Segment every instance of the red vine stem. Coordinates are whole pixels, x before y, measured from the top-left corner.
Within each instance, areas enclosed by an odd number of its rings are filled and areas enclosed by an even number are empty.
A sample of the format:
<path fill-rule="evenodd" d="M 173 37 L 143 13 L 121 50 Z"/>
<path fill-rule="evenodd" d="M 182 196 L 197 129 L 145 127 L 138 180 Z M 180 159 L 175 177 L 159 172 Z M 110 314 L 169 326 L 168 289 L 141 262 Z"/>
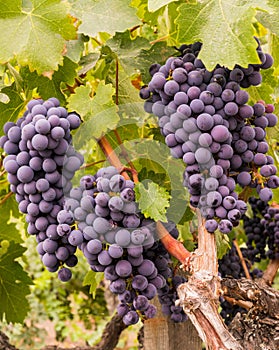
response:
<path fill-rule="evenodd" d="M 137 183 L 139 182 L 138 178 L 138 174 L 135 167 L 133 163 L 130 159 L 126 150 L 124 146 L 121 138 L 117 130 L 115 128 L 114 133 L 115 135 L 118 143 L 121 149 L 121 154 L 125 159 L 129 166 L 133 171 L 132 172 L 132 177 L 134 182 Z"/>
<path fill-rule="evenodd" d="M 233 243 L 237 251 L 238 255 L 240 259 L 241 264 L 243 268 L 246 278 L 251 280 L 251 277 L 248 269 L 244 258 L 243 257 L 241 250 L 236 240 L 234 240 Z"/>
<path fill-rule="evenodd" d="M 101 148 L 107 159 L 110 163 L 112 165 L 119 170 L 123 177 L 127 180 L 131 179 L 126 171 L 122 171 L 123 169 L 123 165 L 119 159 L 117 155 L 111 146 L 105 135 L 98 140 L 98 143 Z"/>
<path fill-rule="evenodd" d="M 167 250 L 172 256 L 176 258 L 185 266 L 189 265 L 192 254 L 185 248 L 183 244 L 172 237 L 160 221 L 156 222 L 156 227 L 158 235 L 161 241 Z"/>

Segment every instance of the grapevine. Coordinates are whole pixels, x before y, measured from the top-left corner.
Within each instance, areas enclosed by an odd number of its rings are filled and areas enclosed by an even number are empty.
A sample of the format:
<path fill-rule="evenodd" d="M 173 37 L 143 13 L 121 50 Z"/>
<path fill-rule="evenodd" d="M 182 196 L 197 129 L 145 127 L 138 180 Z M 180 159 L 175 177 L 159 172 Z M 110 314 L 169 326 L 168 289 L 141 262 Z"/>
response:
<path fill-rule="evenodd" d="M 117 0 L 108 4 L 106 0 L 90 1 L 32 0 L 0 5 L 2 32 L 0 36 L 0 205 L 2 222 L 0 228 L 0 325 L 0 344 L 11 350 L 6 333 L 18 347 L 39 348 L 49 327 L 40 327 L 44 317 L 55 327 L 57 340 L 86 343 L 86 348 L 114 350 L 125 327 L 129 335 L 123 347 L 132 349 L 130 334 L 138 333 L 138 346 L 147 350 L 173 350 L 180 344 L 198 350 L 204 346 L 211 350 L 278 349 L 279 310 L 278 277 L 279 260 L 278 153 L 278 29 L 274 21 L 279 8 L 273 1 L 227 2 L 168 0 Z M 95 347 L 100 327 L 104 329 L 99 344 Z M 103 328 L 104 317 L 110 321 Z"/>

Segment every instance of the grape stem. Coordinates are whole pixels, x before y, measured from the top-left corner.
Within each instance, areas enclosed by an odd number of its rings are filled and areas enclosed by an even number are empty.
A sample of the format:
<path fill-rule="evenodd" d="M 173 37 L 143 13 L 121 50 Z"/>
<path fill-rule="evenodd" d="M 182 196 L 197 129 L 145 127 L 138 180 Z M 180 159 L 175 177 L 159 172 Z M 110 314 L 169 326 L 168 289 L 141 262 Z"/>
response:
<path fill-rule="evenodd" d="M 103 163 L 107 160 L 103 159 L 95 162 L 88 163 L 84 165 L 79 168 L 80 170 L 88 168 L 96 165 L 100 163 Z"/>
<path fill-rule="evenodd" d="M 8 200 L 13 194 L 13 192 L 10 192 L 8 193 L 4 196 L 0 202 L 0 206 L 4 204 L 6 200 Z"/>
<path fill-rule="evenodd" d="M 234 240 L 233 243 L 235 247 L 240 260 L 242 266 L 246 277 L 247 279 L 251 279 L 251 277 L 248 269 L 244 258 L 242 254 L 241 250 L 236 240 Z"/>

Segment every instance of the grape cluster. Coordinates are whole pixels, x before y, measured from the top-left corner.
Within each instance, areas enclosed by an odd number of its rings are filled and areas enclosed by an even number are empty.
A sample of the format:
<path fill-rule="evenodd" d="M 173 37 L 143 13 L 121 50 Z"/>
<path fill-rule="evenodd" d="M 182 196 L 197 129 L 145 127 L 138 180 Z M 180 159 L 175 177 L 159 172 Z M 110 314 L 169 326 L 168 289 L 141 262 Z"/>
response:
<path fill-rule="evenodd" d="M 68 113 L 66 109 L 62 107 L 56 98 L 51 98 L 45 101 L 38 99 L 31 100 L 27 105 L 27 110 L 16 123 L 8 122 L 3 126 L 5 135 L 0 138 L 0 146 L 7 155 L 4 159 L 3 165 L 8 174 L 7 177 L 10 184 L 10 189 L 14 193 L 20 211 L 25 214 L 28 225 L 27 230 L 30 235 L 35 235 L 38 243 L 37 249 L 45 266 L 52 272 L 57 271 L 64 263 L 69 266 L 74 266 L 78 261 L 74 254 L 76 249 L 68 241 L 66 236 L 62 237 L 57 231 L 57 215 L 63 209 L 64 199 L 64 194 L 69 192 L 71 188 L 71 181 L 75 172 L 83 162 L 83 157 L 75 151 L 71 143 L 71 130 L 78 128 L 81 122 L 79 116 L 74 113 Z M 63 266 L 58 273 L 59 278 L 64 281 L 66 276 L 71 276 L 71 271 Z"/>
<path fill-rule="evenodd" d="M 174 303 L 176 298 L 175 290 L 184 280 L 174 276 L 173 272 L 170 267 L 171 260 L 169 254 L 156 236 L 155 221 L 145 219 L 139 211 L 135 201 L 134 182 L 125 179 L 115 167 L 101 168 L 95 175 L 85 175 L 80 180 L 80 186 L 72 188 L 65 200 L 64 210 L 60 211 L 57 218 L 59 223 L 57 230 L 58 234 L 65 234 L 72 246 L 80 248 L 87 260 L 92 270 L 98 272 L 103 272 L 106 279 L 110 281 L 110 291 L 118 295 L 119 301 L 118 312 L 123 318 L 124 323 L 128 325 L 138 323 L 139 317 L 146 318 L 155 317 L 156 307 L 149 302 L 158 294 L 161 302 L 168 307 L 164 308 L 175 322 L 185 321 L 186 316 L 181 308 L 175 307 Z M 178 233 L 172 223 L 170 231 L 177 239 Z M 76 227 L 72 226 L 75 221 Z"/>
<path fill-rule="evenodd" d="M 180 49 L 181 55 L 177 57 L 169 57 L 164 65 L 154 64 L 150 67 L 151 80 L 147 86 L 142 87 L 140 94 L 141 98 L 145 99 L 145 110 L 159 117 L 159 126 L 166 143 L 175 158 L 182 158 L 186 165 L 184 176 L 184 185 L 189 189 L 190 197 L 190 204 L 194 207 L 199 207 L 203 216 L 206 220 L 205 227 L 210 232 L 214 232 L 217 228 L 223 233 L 229 233 L 233 226 L 237 226 L 241 217 L 247 210 L 246 204 L 239 199 L 235 189 L 236 185 L 256 187 L 261 199 L 267 201 L 271 199 L 272 195 L 270 188 L 275 188 L 279 186 L 279 178 L 275 175 L 276 170 L 271 157 L 264 154 L 268 151 L 268 146 L 265 140 L 265 128 L 276 124 L 277 118 L 273 113 L 273 106 L 256 103 L 253 107 L 247 104 L 249 97 L 248 93 L 241 89 L 254 85 L 258 85 L 261 81 L 260 69 L 266 69 L 272 66 L 273 60 L 271 56 L 262 52 L 259 44 L 257 50 L 261 64 L 250 64 L 247 69 L 236 65 L 232 70 L 218 66 L 211 72 L 206 69 L 203 63 L 198 56 L 202 44 L 197 42 L 191 45 L 182 45 Z"/>
<path fill-rule="evenodd" d="M 252 263 L 261 261 L 263 259 L 279 259 L 279 209 L 275 206 L 269 205 L 265 202 L 252 196 L 249 200 L 253 214 L 251 218 L 247 216 L 243 216 L 244 228 L 247 238 L 246 244 L 247 248 L 244 249 L 243 256 Z"/>

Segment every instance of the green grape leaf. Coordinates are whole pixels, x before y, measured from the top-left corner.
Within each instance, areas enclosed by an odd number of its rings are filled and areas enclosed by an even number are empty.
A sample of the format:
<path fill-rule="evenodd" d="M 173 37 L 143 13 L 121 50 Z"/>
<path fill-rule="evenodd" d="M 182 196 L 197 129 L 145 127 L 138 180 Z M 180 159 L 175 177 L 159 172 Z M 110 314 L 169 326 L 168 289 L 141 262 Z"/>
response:
<path fill-rule="evenodd" d="M 148 11 L 153 12 L 170 3 L 175 1 L 179 1 L 177 0 L 148 0 Z"/>
<path fill-rule="evenodd" d="M 158 42 L 151 46 L 150 48 L 146 49 L 142 49 L 138 57 L 134 60 L 134 65 L 141 73 L 142 80 L 147 84 L 150 80 L 149 68 L 153 63 L 157 63 L 162 64 L 166 61 L 168 57 L 175 55 L 177 52 L 173 47 L 167 46 L 166 47 L 166 43 L 162 42 Z"/>
<path fill-rule="evenodd" d="M 21 257 L 26 249 L 20 245 L 11 241 L 9 244 L 8 250 L 4 254 L 0 256 L 0 297 L 1 301 L 0 306 L 0 319 L 3 319 L 4 314 L 7 322 L 17 322 L 22 323 L 29 310 L 29 305 L 26 297 L 30 292 L 29 287 L 32 283 L 32 281 L 19 263 L 14 259 Z"/>
<path fill-rule="evenodd" d="M 179 232 L 179 237 L 177 238 L 183 242 L 183 244 L 188 251 L 192 251 L 194 250 L 196 246 L 194 241 L 193 236 L 190 230 L 190 227 L 189 222 L 186 222 L 182 225 L 179 224 L 176 226 Z"/>
<path fill-rule="evenodd" d="M 61 84 L 66 83 L 70 86 L 74 84 L 77 74 L 76 70 L 78 65 L 66 57 L 64 57 L 63 64 L 59 65 L 59 69 L 49 78 L 41 75 L 38 75 L 37 72 L 31 72 L 27 67 L 21 68 L 21 74 L 26 84 L 26 87 L 31 90 L 36 89 L 39 94 L 41 98 L 46 99 L 53 97 L 58 98 L 61 104 L 65 104 L 65 96 L 61 90 Z"/>
<path fill-rule="evenodd" d="M 225 234 L 224 234 L 217 230 L 215 233 L 216 242 L 217 252 L 217 258 L 220 259 L 225 255 L 230 247 L 230 242 L 229 237 Z"/>
<path fill-rule="evenodd" d="M 82 22 L 78 30 L 81 33 L 94 37 L 100 32 L 105 32 L 113 35 L 116 32 L 122 32 L 137 25 L 141 24 L 140 19 L 136 15 L 136 10 L 130 6 L 130 0 L 116 0 L 112 1 L 106 0 L 78 0 L 73 3 L 72 10 L 73 15 L 79 18 Z"/>
<path fill-rule="evenodd" d="M 185 169 L 185 164 L 181 161 L 170 156 L 169 148 L 162 142 L 157 141 L 153 139 L 143 138 L 142 137 L 123 143 L 128 152 L 130 157 L 138 170 L 144 175 L 142 169 L 147 168 L 147 176 L 153 172 L 155 176 L 150 178 L 152 180 L 157 183 L 165 175 L 165 180 L 163 184 L 159 182 L 159 184 L 167 189 L 171 193 L 170 205 L 167 211 L 167 218 L 177 223 L 180 222 L 184 215 L 189 194 L 186 189 L 182 184 L 183 178 L 183 173 Z M 155 177 L 157 173 L 159 176 Z M 145 179 L 142 176 L 141 179 Z"/>
<path fill-rule="evenodd" d="M 273 33 L 277 35 L 279 35 L 279 24 L 278 20 L 279 12 L 279 6 L 278 1 L 269 1 L 268 4 L 270 7 L 269 11 L 258 12 L 256 17 L 259 22 Z"/>
<path fill-rule="evenodd" d="M 1 91 L 1 93 L 5 94 L 9 99 L 8 103 L 6 103 L 0 102 L 0 128 L 2 134 L 3 126 L 7 121 L 11 121 L 15 122 L 17 119 L 24 105 L 24 102 L 20 93 L 17 89 L 16 83 L 14 83 L 10 86 L 4 87 Z"/>
<path fill-rule="evenodd" d="M 13 218 L 17 218 L 21 216 L 18 210 L 18 205 L 14 197 L 14 195 L 12 195 L 12 196 L 5 200 L 2 199 L 2 203 L 0 207 L 1 213 L 0 237 L 0 241 L 3 240 L 13 241 L 17 243 L 21 243 L 22 241 L 21 235 L 19 231 L 14 223 L 10 223 L 10 219 Z"/>
<path fill-rule="evenodd" d="M 117 113 L 117 107 L 114 103 L 112 98 L 114 94 L 114 89 L 111 84 L 105 84 L 102 80 L 99 84 L 93 97 L 90 96 L 91 88 L 89 85 L 77 87 L 75 93 L 68 98 L 68 109 L 75 111 L 79 114 L 85 123 L 79 128 L 75 134 L 75 137 L 73 141 L 77 150 L 88 140 L 94 138 L 99 138 L 106 132 L 115 128 L 119 120 L 119 117 Z"/>
<path fill-rule="evenodd" d="M 85 74 L 93 68 L 95 67 L 100 57 L 100 53 L 94 52 L 92 52 L 87 55 L 82 57 L 79 62 L 79 65 L 81 68 L 78 73 L 80 75 Z"/>
<path fill-rule="evenodd" d="M 274 67 L 274 74 L 278 76 L 279 74 L 279 52 L 278 48 L 279 44 L 279 36 L 273 35 L 271 35 L 271 54 L 274 60 L 273 69 Z"/>
<path fill-rule="evenodd" d="M 205 0 L 194 5 L 186 4 L 179 6 L 178 11 L 179 14 L 176 21 L 178 27 L 177 34 L 177 41 L 180 43 L 191 43 L 195 41 L 201 41 L 203 44 L 199 57 L 204 63 L 208 70 L 212 70 L 218 64 L 223 65 L 229 68 L 233 68 L 235 64 L 246 66 L 250 63 L 260 63 L 256 50 L 257 44 L 253 37 L 254 33 L 254 29 L 252 24 L 258 8 L 266 10 L 271 8 L 263 1 L 255 1 L 249 0 L 245 1 L 237 0 L 219 1 L 209 0 Z"/>
<path fill-rule="evenodd" d="M 147 49 L 151 46 L 147 39 L 140 37 L 135 38 L 137 39 L 132 39 L 128 30 L 123 33 L 116 33 L 114 37 L 110 39 L 106 43 L 109 47 L 117 56 L 122 66 L 127 74 L 131 75 L 137 72 L 138 65 L 134 63 L 137 61 L 137 57 L 140 55 L 142 49 Z"/>
<path fill-rule="evenodd" d="M 82 53 L 84 49 L 84 42 L 82 38 L 82 35 L 78 35 L 78 38 L 76 39 L 67 41 L 66 46 L 66 57 L 67 57 L 72 61 L 76 63 L 79 63 L 80 59 L 81 59 Z"/>
<path fill-rule="evenodd" d="M 46 71 L 56 70 L 61 63 L 63 58 L 62 54 L 66 40 L 73 39 L 76 37 L 76 30 L 73 24 L 73 19 L 69 18 L 66 2 L 57 0 L 32 0 L 28 1 L 15 0 L 11 1 L 0 1 L 0 45 L 1 49 L 0 54 L 0 62 L 4 63 L 10 60 L 16 55 L 18 62 L 22 65 L 29 65 L 31 71 L 36 70 L 40 74 Z"/>
<path fill-rule="evenodd" d="M 149 181 L 146 186 L 142 183 L 136 184 L 135 189 L 136 200 L 139 205 L 139 208 L 146 218 L 150 218 L 156 221 L 161 220 L 159 221 L 167 222 L 166 211 L 167 207 L 169 207 L 169 202 L 170 196 L 168 192 L 157 184 L 153 182 Z"/>
<path fill-rule="evenodd" d="M 97 287 L 98 288 L 100 283 L 104 278 L 104 273 L 102 272 L 95 272 L 91 270 L 89 271 L 88 271 L 84 278 L 83 282 L 83 286 L 87 286 L 88 285 L 90 286 L 89 293 L 92 294 L 94 300 L 96 296 Z"/>
<path fill-rule="evenodd" d="M 161 16 L 164 9 L 160 8 L 159 10 L 152 12 L 148 11 L 148 0 L 132 0 L 131 2 L 131 6 L 137 9 L 137 16 L 142 19 L 144 23 L 147 23 L 151 25 L 151 26 L 158 25 L 158 20 L 159 16 Z"/>
<path fill-rule="evenodd" d="M 106 43 L 110 48 L 118 57 L 120 63 L 127 75 L 132 75 L 140 71 L 142 80 L 147 82 L 150 78 L 149 69 L 152 63 L 162 63 L 170 56 L 176 53 L 174 48 L 166 46 L 166 43 L 156 43 L 150 47 L 150 43 L 147 39 L 140 37 L 135 38 L 137 39 L 132 39 L 128 30 L 124 33 L 118 33 Z"/>

